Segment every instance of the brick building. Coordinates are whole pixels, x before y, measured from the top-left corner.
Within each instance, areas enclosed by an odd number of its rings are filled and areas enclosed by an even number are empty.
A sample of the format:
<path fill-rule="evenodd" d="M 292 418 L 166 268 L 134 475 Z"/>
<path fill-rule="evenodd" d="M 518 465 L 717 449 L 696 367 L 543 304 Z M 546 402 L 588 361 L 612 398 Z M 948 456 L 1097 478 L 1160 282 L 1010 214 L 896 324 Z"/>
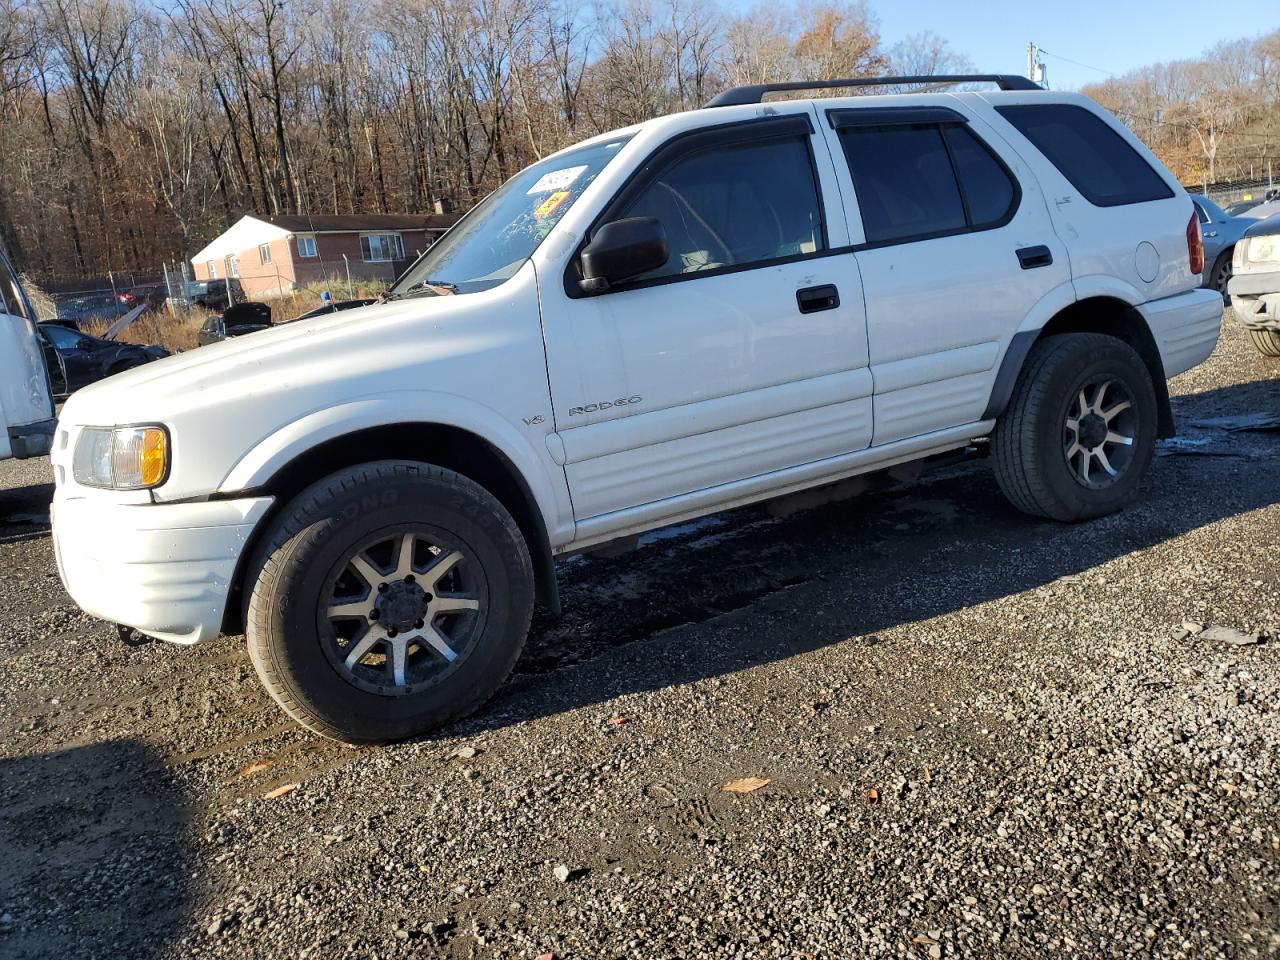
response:
<path fill-rule="evenodd" d="M 245 295 L 256 299 L 281 295 L 314 282 L 330 280 L 394 279 L 460 217 L 453 213 L 409 214 L 308 215 L 246 215 L 192 257 L 195 280 L 238 278 Z"/>

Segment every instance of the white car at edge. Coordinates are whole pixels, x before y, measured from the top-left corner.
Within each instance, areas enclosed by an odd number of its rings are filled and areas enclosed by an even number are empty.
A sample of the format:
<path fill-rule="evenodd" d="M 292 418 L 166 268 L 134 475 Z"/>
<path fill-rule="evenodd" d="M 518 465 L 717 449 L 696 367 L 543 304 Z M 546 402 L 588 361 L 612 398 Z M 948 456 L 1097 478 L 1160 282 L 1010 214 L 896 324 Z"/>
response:
<path fill-rule="evenodd" d="M 663 525 L 988 441 L 999 485 L 1019 510 L 1068 522 L 1104 515 L 1128 504 L 1151 461 L 1156 438 L 1174 432 L 1165 379 L 1206 360 L 1218 340 L 1222 297 L 1198 286 L 1204 260 L 1193 204 L 1172 176 L 1129 131 L 1084 96 L 1044 92 L 1018 77 L 986 77 L 998 91 L 763 101 L 765 92 L 824 84 L 735 88 L 704 109 L 663 117 L 589 140 L 525 169 L 477 207 L 400 278 L 386 303 L 282 327 L 163 360 L 78 392 L 64 407 L 55 442 L 54 536 L 62 577 L 73 598 L 90 613 L 181 644 L 243 630 L 262 681 L 284 710 L 313 731 L 353 743 L 416 735 L 474 710 L 506 679 L 521 651 L 535 599 L 557 608 L 553 557 L 625 539 Z"/>
<path fill-rule="evenodd" d="M 35 326 L 37 319 L 16 272 L 4 251 L 0 247 L 0 459 L 39 457 L 49 452 L 55 430 L 54 403 L 47 369 Z"/>

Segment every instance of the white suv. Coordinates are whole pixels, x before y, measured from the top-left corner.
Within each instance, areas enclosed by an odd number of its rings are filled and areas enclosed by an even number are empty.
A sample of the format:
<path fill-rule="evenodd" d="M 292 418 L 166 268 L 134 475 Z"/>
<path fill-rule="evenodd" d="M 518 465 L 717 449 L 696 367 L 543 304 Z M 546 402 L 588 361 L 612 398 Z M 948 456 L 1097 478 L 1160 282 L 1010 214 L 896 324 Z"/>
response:
<path fill-rule="evenodd" d="M 1045 92 L 1016 77 L 984 77 L 1000 90 L 762 102 L 778 85 L 731 89 L 706 109 L 667 116 L 586 141 L 527 168 L 486 199 L 409 269 L 382 304 L 251 335 L 148 365 L 77 393 L 64 408 L 55 445 L 55 540 L 65 586 L 87 611 L 166 640 L 188 643 L 243 629 L 261 679 L 286 712 L 319 734 L 355 743 L 418 734 L 477 708 L 505 680 L 522 649 L 535 599 L 557 608 L 553 557 L 625 539 L 666 524 L 989 441 L 998 483 L 1019 510 L 1068 522 L 1111 513 L 1129 502 L 1152 459 L 1154 440 L 1174 431 L 1165 380 L 1205 360 L 1217 342 L 1223 300 L 1197 284 L 1203 267 L 1197 216 L 1180 185 L 1127 129 L 1083 96 Z"/>

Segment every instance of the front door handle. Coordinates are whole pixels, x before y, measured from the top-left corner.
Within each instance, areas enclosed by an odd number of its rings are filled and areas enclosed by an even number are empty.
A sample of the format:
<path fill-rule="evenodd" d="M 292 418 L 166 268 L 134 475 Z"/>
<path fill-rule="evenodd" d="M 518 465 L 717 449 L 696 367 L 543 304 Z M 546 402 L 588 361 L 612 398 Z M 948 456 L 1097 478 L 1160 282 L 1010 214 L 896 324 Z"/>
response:
<path fill-rule="evenodd" d="M 1047 246 L 1040 245 L 1018 249 L 1016 253 L 1022 269 L 1027 270 L 1051 265 L 1053 261 L 1052 253 Z"/>
<path fill-rule="evenodd" d="M 827 284 L 797 290 L 796 297 L 799 311 L 804 314 L 839 308 L 840 303 L 838 290 L 835 285 Z"/>

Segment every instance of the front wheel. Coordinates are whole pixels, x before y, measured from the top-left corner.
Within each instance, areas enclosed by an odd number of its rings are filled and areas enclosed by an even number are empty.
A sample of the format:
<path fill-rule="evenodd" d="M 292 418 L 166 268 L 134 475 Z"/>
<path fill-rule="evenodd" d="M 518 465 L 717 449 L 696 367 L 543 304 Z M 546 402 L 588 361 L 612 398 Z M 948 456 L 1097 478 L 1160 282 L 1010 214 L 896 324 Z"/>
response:
<path fill-rule="evenodd" d="M 1025 513 L 1065 521 L 1078 521 L 1116 512 L 1132 500 L 1153 456 L 1157 424 L 1157 406 L 1151 377 L 1143 361 L 1129 345 L 1116 338 L 1098 334 L 1080 333 L 1050 336 L 1034 345 L 1019 375 L 1008 409 L 1000 416 L 991 440 L 997 481 L 1010 502 Z"/>
<path fill-rule="evenodd" d="M 465 477 L 443 468 L 410 462 L 384 461 L 351 468 L 319 481 L 283 509 L 264 538 L 254 565 L 257 575 L 248 606 L 246 631 L 251 659 L 269 693 L 289 715 L 315 733 L 348 743 L 388 742 L 420 734 L 468 714 L 489 698 L 511 672 L 525 642 L 533 606 L 533 571 L 527 547 L 513 518 L 491 494 Z"/>
<path fill-rule="evenodd" d="M 1260 330 L 1250 329 L 1248 332 L 1255 347 L 1262 355 L 1270 357 L 1280 357 L 1280 331 L 1270 330 Z"/>

